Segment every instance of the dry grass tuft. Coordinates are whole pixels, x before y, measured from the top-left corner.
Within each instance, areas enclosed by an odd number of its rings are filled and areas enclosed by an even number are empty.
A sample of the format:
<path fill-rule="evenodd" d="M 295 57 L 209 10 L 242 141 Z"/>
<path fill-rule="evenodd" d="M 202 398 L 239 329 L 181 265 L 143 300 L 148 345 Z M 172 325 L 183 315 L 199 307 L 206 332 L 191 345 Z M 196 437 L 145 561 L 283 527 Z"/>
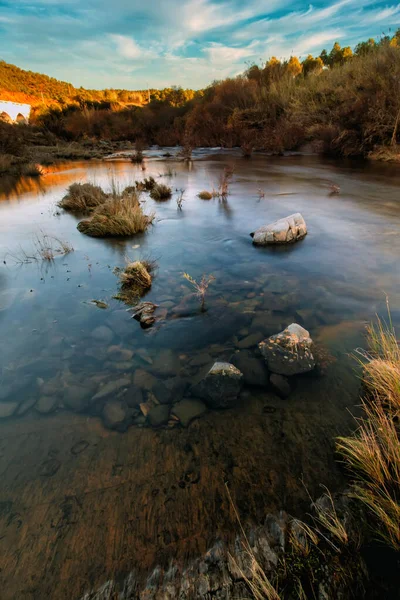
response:
<path fill-rule="evenodd" d="M 58 206 L 68 211 L 84 214 L 90 212 L 97 207 L 104 203 L 107 199 L 107 195 L 100 186 L 97 186 L 90 183 L 74 183 L 69 186 L 67 193 L 64 197 L 58 204 Z"/>
<path fill-rule="evenodd" d="M 120 281 L 121 287 L 120 291 L 116 298 L 129 304 L 133 304 L 145 293 L 149 290 L 152 284 L 152 274 L 156 267 L 155 261 L 148 260 L 130 261 L 128 260 L 125 269 L 116 268 L 114 271 L 118 276 Z"/>
<path fill-rule="evenodd" d="M 164 184 L 161 184 L 155 183 L 150 192 L 150 197 L 155 200 L 158 201 L 164 201 L 170 199 L 172 195 L 172 189 L 168 186 Z"/>
<path fill-rule="evenodd" d="M 146 231 L 148 227 L 154 219 L 154 214 L 146 215 L 144 214 L 137 195 L 135 194 L 130 194 L 112 198 L 96 208 L 91 218 L 81 221 L 78 225 L 78 230 L 82 233 L 94 237 L 129 236 Z"/>
<path fill-rule="evenodd" d="M 205 190 L 202 190 L 198 195 L 199 198 L 203 200 L 210 200 L 213 198 L 213 194 L 212 193 Z"/>
<path fill-rule="evenodd" d="M 352 496 L 366 506 L 373 518 L 374 532 L 396 551 L 400 550 L 400 431 L 399 426 L 400 404 L 400 351 L 389 313 L 389 326 L 378 319 L 377 325 L 368 328 L 369 353 L 360 352 L 363 366 L 363 378 L 368 394 L 363 400 L 364 416 L 358 420 L 359 426 L 352 436 L 338 438 L 337 447 L 353 477 Z"/>

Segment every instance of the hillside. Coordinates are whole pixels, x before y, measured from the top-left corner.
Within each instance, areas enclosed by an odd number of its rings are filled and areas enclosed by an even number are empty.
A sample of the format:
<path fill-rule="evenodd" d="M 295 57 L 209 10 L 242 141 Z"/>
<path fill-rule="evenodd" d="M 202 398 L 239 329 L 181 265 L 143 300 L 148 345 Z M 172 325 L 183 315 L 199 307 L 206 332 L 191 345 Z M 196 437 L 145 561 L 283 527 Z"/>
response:
<path fill-rule="evenodd" d="M 25 70 L 0 60 L 0 99 L 28 103 L 34 106 L 44 104 L 49 105 L 62 105 L 82 100 L 87 101 L 106 101 L 142 104 L 146 99 L 148 94 L 148 90 L 114 90 L 110 89 L 102 90 L 89 90 L 82 88 L 76 88 L 71 84 L 43 74 Z"/>

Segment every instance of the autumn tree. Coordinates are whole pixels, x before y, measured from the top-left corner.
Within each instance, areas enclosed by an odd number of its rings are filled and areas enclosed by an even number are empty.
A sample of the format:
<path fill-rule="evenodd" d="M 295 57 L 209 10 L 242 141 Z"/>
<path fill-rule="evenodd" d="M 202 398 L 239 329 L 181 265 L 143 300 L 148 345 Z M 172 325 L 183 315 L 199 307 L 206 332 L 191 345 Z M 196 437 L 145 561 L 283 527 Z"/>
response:
<path fill-rule="evenodd" d="M 313 74 L 317 74 L 321 72 L 323 68 L 324 64 L 320 57 L 314 58 L 310 53 L 302 63 L 302 66 L 304 75 L 307 75 L 313 73 Z"/>
<path fill-rule="evenodd" d="M 286 65 L 286 71 L 292 75 L 294 78 L 302 72 L 302 66 L 299 60 L 296 56 L 291 56 L 289 60 Z"/>

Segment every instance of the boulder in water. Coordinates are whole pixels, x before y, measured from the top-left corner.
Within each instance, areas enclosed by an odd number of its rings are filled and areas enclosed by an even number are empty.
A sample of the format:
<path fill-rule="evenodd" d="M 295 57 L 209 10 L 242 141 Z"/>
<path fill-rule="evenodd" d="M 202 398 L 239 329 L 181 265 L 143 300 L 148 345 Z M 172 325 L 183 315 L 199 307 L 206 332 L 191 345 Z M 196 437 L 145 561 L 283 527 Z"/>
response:
<path fill-rule="evenodd" d="M 292 243 L 302 239 L 307 235 L 307 227 L 303 217 L 299 212 L 278 220 L 268 225 L 261 227 L 251 234 L 253 238 L 253 244 L 258 245 L 283 244 Z"/>
<path fill-rule="evenodd" d="M 194 396 L 202 398 L 210 408 L 227 408 L 233 405 L 239 394 L 243 383 L 243 375 L 240 370 L 230 363 L 224 362 L 216 362 L 201 381 L 191 389 Z"/>
<path fill-rule="evenodd" d="M 299 325 L 293 323 L 280 333 L 272 336 L 268 338 L 259 344 L 259 349 L 265 360 L 270 371 L 281 375 L 290 376 L 308 372 L 315 368 L 315 360 L 311 351 L 313 343 L 308 331 Z"/>

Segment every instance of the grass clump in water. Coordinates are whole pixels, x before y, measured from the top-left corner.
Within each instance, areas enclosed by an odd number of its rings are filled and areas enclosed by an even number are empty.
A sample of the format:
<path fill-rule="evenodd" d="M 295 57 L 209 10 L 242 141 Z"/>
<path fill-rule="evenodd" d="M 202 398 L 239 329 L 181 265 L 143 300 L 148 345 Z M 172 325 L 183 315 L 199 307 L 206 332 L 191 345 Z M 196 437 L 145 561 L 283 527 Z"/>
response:
<path fill-rule="evenodd" d="M 137 261 L 128 261 L 124 269 L 118 268 L 118 267 L 113 271 L 118 275 L 120 282 L 120 292 L 114 297 L 129 304 L 133 304 L 144 294 L 149 290 L 152 284 L 152 274 L 156 267 L 155 261 L 147 260 L 139 260 Z"/>
<path fill-rule="evenodd" d="M 372 516 L 374 532 L 396 551 L 400 550 L 400 430 L 399 422 L 400 410 L 400 349 L 391 320 L 387 326 L 378 319 L 378 324 L 368 328 L 369 353 L 362 352 L 363 379 L 368 393 L 363 400 L 364 415 L 359 421 L 359 427 L 350 437 L 339 437 L 337 447 L 353 477 L 352 496 L 364 505 Z"/>
<path fill-rule="evenodd" d="M 142 181 L 135 181 L 136 190 L 140 192 L 141 191 L 150 191 L 155 187 L 156 183 L 155 179 L 154 178 L 150 176 L 149 178 L 146 178 Z"/>
<path fill-rule="evenodd" d="M 155 214 L 145 215 L 139 202 L 137 194 L 123 195 L 110 198 L 103 204 L 97 207 L 90 219 L 86 219 L 80 222 L 77 227 L 80 232 L 93 237 L 131 236 L 135 234 L 144 232 L 152 222 Z"/>
<path fill-rule="evenodd" d="M 94 185 L 90 183 L 72 183 L 69 187 L 65 196 L 58 204 L 58 206 L 68 211 L 79 213 L 88 213 L 104 203 L 107 199 L 107 195 L 100 186 Z"/>
<path fill-rule="evenodd" d="M 213 198 L 213 194 L 211 192 L 204 190 L 198 194 L 198 197 L 203 200 L 210 200 Z"/>
<path fill-rule="evenodd" d="M 150 192 L 150 197 L 155 200 L 158 201 L 162 201 L 170 199 L 172 195 L 172 188 L 164 184 L 155 183 L 153 187 Z"/>

